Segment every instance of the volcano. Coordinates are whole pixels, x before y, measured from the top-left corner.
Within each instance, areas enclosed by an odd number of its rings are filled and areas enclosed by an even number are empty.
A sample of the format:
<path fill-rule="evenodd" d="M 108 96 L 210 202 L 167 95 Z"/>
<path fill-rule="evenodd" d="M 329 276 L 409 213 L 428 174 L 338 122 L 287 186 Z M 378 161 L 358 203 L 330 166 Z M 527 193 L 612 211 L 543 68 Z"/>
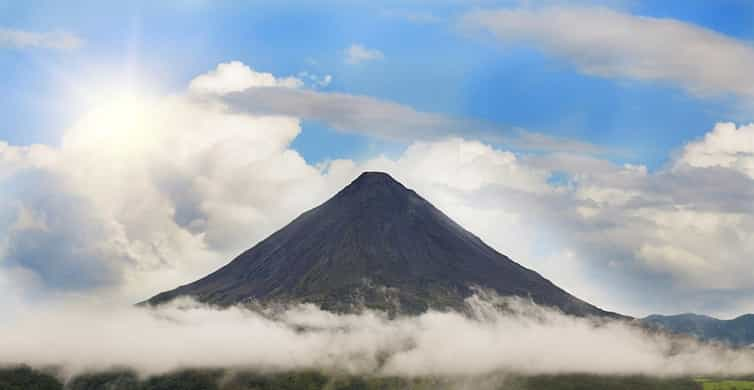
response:
<path fill-rule="evenodd" d="M 431 308 L 443 310 L 462 308 L 465 299 L 479 289 L 493 291 L 500 295 L 525 297 L 539 304 L 557 308 L 566 313 L 581 316 L 620 317 L 614 313 L 604 311 L 571 295 L 537 273 L 520 265 L 494 249 L 456 223 L 426 200 L 385 173 L 365 172 L 326 202 L 304 213 L 284 227 L 246 251 L 218 270 L 195 282 L 156 295 L 144 303 L 158 305 L 180 296 L 190 296 L 201 302 L 222 306 L 251 302 L 311 302 L 331 311 L 345 312 L 364 307 L 403 313 L 420 313 Z"/>

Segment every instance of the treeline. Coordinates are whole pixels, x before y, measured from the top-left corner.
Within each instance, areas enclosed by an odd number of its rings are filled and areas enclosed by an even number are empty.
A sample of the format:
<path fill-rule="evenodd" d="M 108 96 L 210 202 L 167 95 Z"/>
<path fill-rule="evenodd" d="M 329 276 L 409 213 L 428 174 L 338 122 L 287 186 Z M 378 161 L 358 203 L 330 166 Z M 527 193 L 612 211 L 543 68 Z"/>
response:
<path fill-rule="evenodd" d="M 84 374 L 71 379 L 64 385 L 53 373 L 36 370 L 24 366 L 0 369 L 0 390 L 286 390 L 383 390 L 476 388 L 510 390 L 676 390 L 702 389 L 692 378 L 659 378 L 635 376 L 554 375 L 550 376 L 523 376 L 503 375 L 467 379 L 369 377 L 327 374 L 314 371 L 289 373 L 262 374 L 250 372 L 236 372 L 224 370 L 187 370 L 140 379 L 134 372 L 126 370 Z"/>

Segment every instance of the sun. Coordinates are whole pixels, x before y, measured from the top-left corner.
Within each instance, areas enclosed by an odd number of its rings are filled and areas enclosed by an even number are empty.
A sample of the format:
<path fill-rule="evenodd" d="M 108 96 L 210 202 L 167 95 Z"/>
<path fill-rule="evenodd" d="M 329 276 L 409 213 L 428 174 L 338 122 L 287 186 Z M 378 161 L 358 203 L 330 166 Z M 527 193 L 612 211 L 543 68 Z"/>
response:
<path fill-rule="evenodd" d="M 119 63 L 110 63 L 88 64 L 75 71 L 57 72 L 57 78 L 59 82 L 59 96 L 67 112 L 65 121 L 60 123 L 61 141 L 65 143 L 85 142 L 83 135 L 91 137 L 91 142 L 110 143 L 118 143 L 125 148 L 139 145 L 139 139 L 145 137 L 150 131 L 154 131 L 156 105 L 167 92 L 163 88 L 159 78 L 149 74 L 139 63 L 136 57 L 129 55 Z"/>
<path fill-rule="evenodd" d="M 127 153 L 146 147 L 151 136 L 159 131 L 160 113 L 160 97 L 151 92 L 140 84 L 129 83 L 123 84 L 114 84 L 108 85 L 99 85 L 86 88 L 87 92 L 82 94 L 79 102 L 81 114 L 65 132 L 63 139 L 64 145 L 70 147 L 105 148 L 116 154 Z"/>

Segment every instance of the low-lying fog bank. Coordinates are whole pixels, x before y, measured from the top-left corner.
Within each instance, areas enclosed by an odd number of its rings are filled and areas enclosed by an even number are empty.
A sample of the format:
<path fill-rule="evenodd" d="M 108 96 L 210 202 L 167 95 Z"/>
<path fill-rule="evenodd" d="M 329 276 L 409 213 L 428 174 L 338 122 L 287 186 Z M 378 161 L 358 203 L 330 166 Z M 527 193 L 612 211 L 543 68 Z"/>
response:
<path fill-rule="evenodd" d="M 469 313 L 431 311 L 419 316 L 390 318 L 379 312 L 366 311 L 361 314 L 333 314 L 309 305 L 300 305 L 280 310 L 253 310 L 237 307 L 220 310 L 185 300 L 157 308 L 125 307 L 93 310 L 80 306 L 68 306 L 25 314 L 0 326 L 0 365 L 28 364 L 34 367 L 59 367 L 61 377 L 68 378 L 83 372 L 108 370 L 114 367 L 127 367 L 143 375 L 161 374 L 184 368 L 234 368 L 264 372 L 307 370 L 390 377 L 470 377 L 502 372 L 514 372 L 526 375 L 572 373 L 667 376 L 702 375 L 736 375 L 754 373 L 754 354 L 748 350 L 733 350 L 650 332 L 626 322 L 601 322 L 568 316 L 516 299 L 477 296 L 468 299 Z M 502 302 L 509 310 L 497 309 Z"/>

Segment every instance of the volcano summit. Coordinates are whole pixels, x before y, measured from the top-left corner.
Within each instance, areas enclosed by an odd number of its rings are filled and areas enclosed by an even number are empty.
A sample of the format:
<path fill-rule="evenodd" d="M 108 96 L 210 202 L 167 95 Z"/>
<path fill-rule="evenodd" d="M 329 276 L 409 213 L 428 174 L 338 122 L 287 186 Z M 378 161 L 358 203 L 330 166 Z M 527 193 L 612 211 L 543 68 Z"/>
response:
<path fill-rule="evenodd" d="M 405 187 L 387 174 L 367 171 L 323 204 L 306 212 L 220 269 L 197 281 L 157 295 L 145 302 L 154 305 L 166 302 L 180 296 L 190 296 L 201 302 L 223 306 L 251 301 L 268 302 L 311 302 L 331 311 L 350 311 L 360 306 L 404 313 L 418 313 L 431 308 L 441 309 L 460 308 L 476 287 L 493 290 L 501 295 L 527 297 L 539 304 L 558 308 L 567 314 L 616 317 L 614 313 L 607 312 L 574 297 L 533 271 L 518 264 L 490 247 L 451 219 L 415 192 Z"/>

